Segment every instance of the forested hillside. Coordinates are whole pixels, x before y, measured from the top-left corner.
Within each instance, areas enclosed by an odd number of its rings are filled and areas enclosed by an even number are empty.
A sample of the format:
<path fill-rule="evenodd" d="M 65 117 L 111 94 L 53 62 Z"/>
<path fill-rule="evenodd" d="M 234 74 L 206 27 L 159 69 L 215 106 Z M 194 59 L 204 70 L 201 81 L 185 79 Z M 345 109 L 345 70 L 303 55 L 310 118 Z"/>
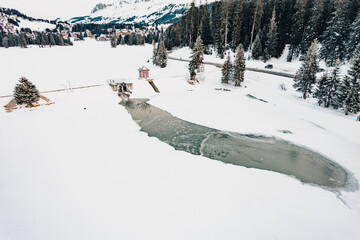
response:
<path fill-rule="evenodd" d="M 226 49 L 235 50 L 240 43 L 247 49 L 252 48 L 252 58 L 266 60 L 272 57 L 279 57 L 282 53 L 286 44 L 290 44 L 290 50 L 286 60 L 290 61 L 305 54 L 312 42 L 317 38 L 321 44 L 321 57 L 330 66 L 334 66 L 338 58 L 342 62 L 352 58 L 360 49 L 359 39 L 360 35 L 360 1 L 348 0 L 221 0 L 210 5 L 206 4 L 197 6 L 193 3 L 188 11 L 184 13 L 181 21 L 169 27 L 166 32 L 166 45 L 168 49 L 181 46 L 192 46 L 200 34 L 205 46 L 205 52 L 209 53 L 210 46 L 214 46 L 216 53 L 223 58 Z"/>

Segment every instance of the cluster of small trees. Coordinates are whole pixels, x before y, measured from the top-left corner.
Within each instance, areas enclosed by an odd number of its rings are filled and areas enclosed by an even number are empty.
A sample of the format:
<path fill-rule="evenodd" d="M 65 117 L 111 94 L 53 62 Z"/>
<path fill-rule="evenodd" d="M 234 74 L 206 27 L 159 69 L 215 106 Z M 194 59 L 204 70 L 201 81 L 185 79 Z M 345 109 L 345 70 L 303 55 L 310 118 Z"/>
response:
<path fill-rule="evenodd" d="M 59 46 L 72 45 L 70 38 L 64 39 L 61 34 L 52 32 L 36 32 L 28 33 L 22 32 L 20 33 L 13 34 L 9 33 L 5 34 L 6 33 L 0 33 L 0 47 L 4 47 L 6 48 L 19 46 L 25 48 L 29 45 L 57 45 Z"/>
<path fill-rule="evenodd" d="M 126 36 L 118 35 L 115 33 L 113 33 L 110 42 L 112 47 L 115 48 L 119 45 L 140 45 L 144 45 L 146 42 L 145 36 L 141 34 L 137 34 L 133 33 L 125 35 Z"/>
<path fill-rule="evenodd" d="M 288 62 L 299 56 L 305 56 L 308 48 L 315 39 L 319 39 L 322 46 L 320 57 L 326 61 L 329 66 L 334 66 L 337 59 L 343 61 L 351 59 L 360 48 L 359 38 L 360 34 L 360 2 L 351 0 L 275 0 L 271 1 L 259 0 L 223 0 L 210 4 L 202 5 L 198 7 L 193 3 L 188 11 L 184 13 L 181 21 L 169 27 L 166 32 L 165 42 L 168 49 L 180 46 L 189 46 L 193 48 L 197 36 L 201 35 L 204 43 L 205 55 L 213 45 L 216 52 L 223 59 L 226 49 L 230 48 L 234 51 L 240 42 L 247 50 L 250 46 L 253 59 L 261 59 L 265 61 L 271 57 L 280 57 L 287 43 L 291 46 L 288 56 Z"/>
<path fill-rule="evenodd" d="M 330 72 L 325 72 L 317 82 L 316 75 L 319 69 L 318 56 L 319 58 L 318 49 L 318 43 L 316 39 L 309 48 L 305 57 L 302 65 L 297 72 L 294 81 L 294 88 L 303 94 L 303 98 L 305 99 L 313 93 L 313 87 L 316 83 L 316 89 L 313 96 L 318 99 L 318 104 L 327 108 L 331 106 L 336 109 L 343 109 L 347 116 L 349 112 L 353 113 L 357 113 L 360 109 L 360 50 L 355 56 L 352 61 L 352 65 L 346 76 L 342 77 L 340 75 L 340 60 L 338 59 Z"/>
<path fill-rule="evenodd" d="M 222 75 L 221 82 L 227 84 L 231 81 L 235 82 L 235 86 L 241 86 L 241 83 L 244 82 L 244 74 L 246 70 L 245 59 L 243 46 L 240 44 L 236 50 L 236 56 L 234 65 L 231 61 L 230 56 L 229 54 L 222 68 Z"/>
<path fill-rule="evenodd" d="M 161 38 L 160 43 L 156 44 L 155 40 L 154 39 L 152 43 L 153 45 L 153 64 L 162 68 L 165 68 L 167 65 L 167 54 L 164 41 Z"/>

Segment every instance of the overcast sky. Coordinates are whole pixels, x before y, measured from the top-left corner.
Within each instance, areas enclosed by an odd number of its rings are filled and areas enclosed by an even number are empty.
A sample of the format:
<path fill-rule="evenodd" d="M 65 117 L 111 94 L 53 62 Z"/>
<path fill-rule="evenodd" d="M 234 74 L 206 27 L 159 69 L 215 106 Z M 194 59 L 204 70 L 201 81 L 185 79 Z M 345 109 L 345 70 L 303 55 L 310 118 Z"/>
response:
<path fill-rule="evenodd" d="M 99 3 L 112 3 L 117 1 L 115 0 L 54 0 L 0 0 L 0 7 L 14 8 L 27 15 L 31 17 L 38 18 L 43 18 L 52 20 L 59 17 L 64 19 L 68 19 L 72 17 L 84 15 L 88 15 L 94 6 Z"/>

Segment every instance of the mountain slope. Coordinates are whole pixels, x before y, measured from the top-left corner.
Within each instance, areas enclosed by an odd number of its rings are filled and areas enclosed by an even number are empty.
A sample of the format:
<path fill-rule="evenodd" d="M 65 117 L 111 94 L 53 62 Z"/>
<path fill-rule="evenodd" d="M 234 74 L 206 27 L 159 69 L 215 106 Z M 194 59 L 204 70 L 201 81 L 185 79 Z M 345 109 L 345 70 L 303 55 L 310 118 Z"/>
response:
<path fill-rule="evenodd" d="M 175 22 L 180 19 L 183 12 L 190 7 L 190 3 L 194 0 L 119 0 L 112 4 L 97 4 L 88 16 L 75 17 L 69 20 L 72 23 L 78 23 L 82 24 L 87 23 L 129 23 L 152 24 L 156 23 L 163 24 Z M 216 0 L 211 0 L 207 2 L 212 2 Z"/>
<path fill-rule="evenodd" d="M 6 33 L 15 33 L 18 29 L 18 31 L 22 28 L 27 28 L 32 30 L 33 31 L 43 31 L 48 28 L 48 29 L 52 29 L 56 28 L 56 23 L 53 21 L 46 20 L 42 19 L 37 19 L 33 18 L 21 13 L 18 11 L 14 9 L 0 7 L 0 32 L 2 31 Z"/>

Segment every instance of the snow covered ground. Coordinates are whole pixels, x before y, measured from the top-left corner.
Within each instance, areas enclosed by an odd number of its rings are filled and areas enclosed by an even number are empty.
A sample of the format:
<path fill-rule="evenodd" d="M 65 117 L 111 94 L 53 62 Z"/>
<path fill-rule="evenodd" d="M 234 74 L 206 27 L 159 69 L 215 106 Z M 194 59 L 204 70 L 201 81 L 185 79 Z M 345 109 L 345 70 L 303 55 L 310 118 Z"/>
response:
<path fill-rule="evenodd" d="M 118 104 L 120 99 L 107 85 L 94 88 L 43 94 L 56 104 L 29 110 L 18 110 L 10 113 L 0 110 L 0 239 L 196 239 L 360 239 L 360 192 L 343 189 L 335 192 L 302 183 L 292 177 L 272 172 L 235 166 L 178 151 L 141 131 L 124 108 Z M 152 46 L 121 46 L 112 50 L 109 43 L 88 40 L 84 42 L 75 42 L 75 47 L 31 48 L 0 48 L 0 64 L 1 68 L 0 95 L 11 95 L 18 78 L 24 76 L 37 85 L 40 91 L 96 84 L 105 84 L 107 79 L 124 78 L 134 83 L 134 97 L 149 98 L 150 103 L 182 119 L 221 130 L 274 136 L 314 150 L 337 162 L 360 180 L 360 123 L 355 121 L 356 115 L 346 116 L 340 111 L 318 107 L 314 98 L 304 101 L 292 88 L 292 79 L 251 72 L 246 73 L 243 88 L 220 84 L 220 69 L 207 65 L 202 83 L 192 86 L 187 83 L 187 63 L 170 60 L 167 69 L 156 68 L 146 61 L 152 56 Z M 150 74 L 161 93 L 155 93 L 148 84 L 137 79 L 137 69 L 143 65 L 150 68 Z M 0 98 L 0 106 L 5 105 L 11 98 Z M 279 83 L 285 83 L 288 91 L 279 90 Z M 249 98 L 247 94 L 266 100 L 268 103 Z M 226 88 L 232 91 L 218 91 L 214 88 Z M 280 130 L 289 130 L 294 134 L 285 134 Z"/>

